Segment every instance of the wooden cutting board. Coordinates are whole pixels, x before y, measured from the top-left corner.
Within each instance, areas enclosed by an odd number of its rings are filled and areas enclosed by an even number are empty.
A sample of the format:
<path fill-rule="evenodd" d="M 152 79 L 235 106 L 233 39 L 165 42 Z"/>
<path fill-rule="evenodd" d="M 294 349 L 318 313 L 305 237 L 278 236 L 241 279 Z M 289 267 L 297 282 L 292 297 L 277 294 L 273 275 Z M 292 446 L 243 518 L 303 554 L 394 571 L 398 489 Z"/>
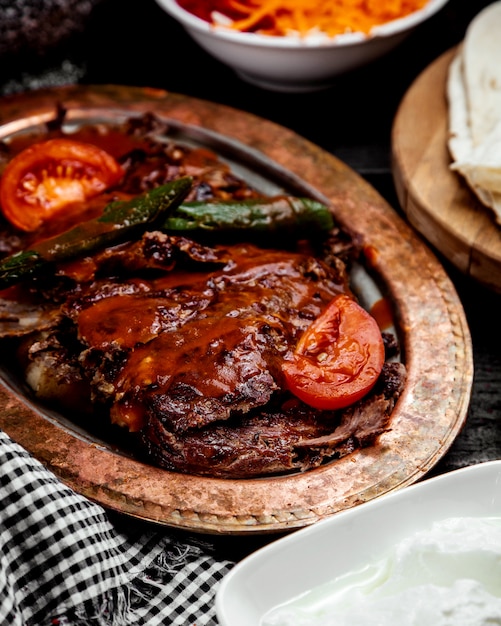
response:
<path fill-rule="evenodd" d="M 451 159 L 447 148 L 448 126 L 448 109 L 446 97 L 446 84 L 449 65 L 456 51 L 452 49 L 442 55 L 422 72 L 411 86 L 401 102 L 395 118 L 392 133 L 392 163 L 394 180 L 399 201 L 410 222 L 431 244 L 460 270 L 491 289 L 501 292 L 501 226 L 497 225 L 490 210 L 482 205 L 461 177 L 449 169 Z"/>

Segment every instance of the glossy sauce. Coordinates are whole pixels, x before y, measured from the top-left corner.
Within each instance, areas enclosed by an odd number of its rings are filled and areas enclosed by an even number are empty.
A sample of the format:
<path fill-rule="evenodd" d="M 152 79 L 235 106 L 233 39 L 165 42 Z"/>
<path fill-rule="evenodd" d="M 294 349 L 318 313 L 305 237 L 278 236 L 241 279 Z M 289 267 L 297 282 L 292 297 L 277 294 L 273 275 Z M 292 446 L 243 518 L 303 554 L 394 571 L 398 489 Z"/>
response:
<path fill-rule="evenodd" d="M 79 336 L 86 345 L 106 350 L 109 345 L 129 351 L 127 362 L 113 382 L 120 401 L 112 408 L 112 420 L 135 431 L 142 427 L 142 400 L 133 390 L 151 388 L 160 394 L 168 392 L 174 378 L 197 390 L 201 397 L 220 398 L 230 393 L 243 381 L 251 380 L 266 370 L 266 362 L 260 362 L 261 356 L 251 349 L 247 358 L 243 352 L 234 363 L 225 357 L 235 349 L 241 350 L 255 326 L 257 337 L 264 327 L 285 337 L 283 346 L 273 345 L 276 353 L 294 348 L 298 336 L 321 312 L 334 296 L 346 288 L 329 280 L 317 281 L 304 277 L 302 265 L 309 258 L 299 253 L 262 249 L 246 244 L 228 246 L 228 260 L 223 268 L 209 272 L 172 271 L 148 286 L 139 286 L 139 293 L 105 297 L 80 311 L 77 319 Z M 274 301 L 281 302 L 276 312 Z"/>
<path fill-rule="evenodd" d="M 394 323 L 392 310 L 389 301 L 385 298 L 381 298 L 372 305 L 370 310 L 370 314 L 374 317 L 380 329 L 383 330 L 389 329 Z"/>

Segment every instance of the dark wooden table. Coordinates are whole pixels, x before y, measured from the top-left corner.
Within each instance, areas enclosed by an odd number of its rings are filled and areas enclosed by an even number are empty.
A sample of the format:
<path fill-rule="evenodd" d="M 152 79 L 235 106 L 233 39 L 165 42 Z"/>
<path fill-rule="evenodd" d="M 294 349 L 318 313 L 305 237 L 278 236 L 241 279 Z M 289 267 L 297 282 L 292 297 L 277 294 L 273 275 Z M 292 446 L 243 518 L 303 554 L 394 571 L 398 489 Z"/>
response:
<path fill-rule="evenodd" d="M 307 94 L 287 94 L 265 91 L 242 82 L 227 67 L 207 56 L 153 0 L 130 2 L 122 0 L 103 0 L 97 6 L 85 31 L 43 56 L 28 55 L 8 64 L 0 64 L 0 95 L 69 82 L 89 84 L 106 83 L 156 87 L 228 105 L 268 119 L 289 128 L 337 156 L 368 180 L 395 209 L 401 213 L 395 193 L 390 165 L 391 128 L 396 110 L 405 92 L 421 71 L 443 52 L 462 40 L 467 25 L 480 9 L 491 2 L 487 0 L 452 0 L 431 20 L 417 29 L 396 51 L 364 68 L 337 78 L 329 89 Z M 471 330 L 475 367 L 474 383 L 466 425 L 448 452 L 431 473 L 436 474 L 485 461 L 501 458 L 501 333 L 499 327 L 501 316 L 501 295 L 487 290 L 459 272 L 445 259 L 441 259 L 461 298 Z M 243 553 L 252 547 L 240 544 Z"/>

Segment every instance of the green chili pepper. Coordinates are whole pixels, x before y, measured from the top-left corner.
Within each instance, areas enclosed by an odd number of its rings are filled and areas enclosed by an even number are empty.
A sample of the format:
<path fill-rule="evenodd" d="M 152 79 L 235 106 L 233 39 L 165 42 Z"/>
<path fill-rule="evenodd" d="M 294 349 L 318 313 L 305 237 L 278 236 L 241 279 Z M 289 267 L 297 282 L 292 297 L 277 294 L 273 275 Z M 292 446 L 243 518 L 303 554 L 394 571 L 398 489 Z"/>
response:
<path fill-rule="evenodd" d="M 103 214 L 99 217 L 78 225 L 62 234 L 34 245 L 30 250 L 19 252 L 0 262 L 0 290 L 38 274 L 50 264 L 78 257 L 135 237 L 136 233 L 155 223 L 167 212 L 173 210 L 186 196 L 192 187 L 192 179 L 187 176 L 154 189 L 142 195 L 127 201 L 118 201 L 110 203 L 104 210 Z"/>
<path fill-rule="evenodd" d="M 270 198 L 257 198 L 241 201 L 223 201 L 182 203 L 170 214 L 164 222 L 163 228 L 167 231 L 223 231 L 248 230 L 262 232 L 268 232 L 283 230 L 308 234 L 312 232 L 327 231 L 333 228 L 334 222 L 331 212 L 323 203 L 306 198 L 300 198 L 289 196 L 277 196 Z"/>

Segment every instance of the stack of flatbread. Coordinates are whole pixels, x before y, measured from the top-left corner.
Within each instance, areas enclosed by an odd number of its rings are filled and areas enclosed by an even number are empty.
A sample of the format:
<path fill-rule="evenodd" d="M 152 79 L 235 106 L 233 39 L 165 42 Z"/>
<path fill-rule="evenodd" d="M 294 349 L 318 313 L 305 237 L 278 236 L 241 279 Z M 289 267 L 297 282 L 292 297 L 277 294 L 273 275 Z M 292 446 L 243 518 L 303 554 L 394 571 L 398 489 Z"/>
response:
<path fill-rule="evenodd" d="M 447 87 L 447 93 L 449 105 L 449 150 L 453 160 L 451 168 L 461 174 L 484 205 L 492 208 L 497 223 L 501 225 L 501 2 L 495 2 L 481 11 L 469 25 L 463 42 L 450 66 Z"/>

